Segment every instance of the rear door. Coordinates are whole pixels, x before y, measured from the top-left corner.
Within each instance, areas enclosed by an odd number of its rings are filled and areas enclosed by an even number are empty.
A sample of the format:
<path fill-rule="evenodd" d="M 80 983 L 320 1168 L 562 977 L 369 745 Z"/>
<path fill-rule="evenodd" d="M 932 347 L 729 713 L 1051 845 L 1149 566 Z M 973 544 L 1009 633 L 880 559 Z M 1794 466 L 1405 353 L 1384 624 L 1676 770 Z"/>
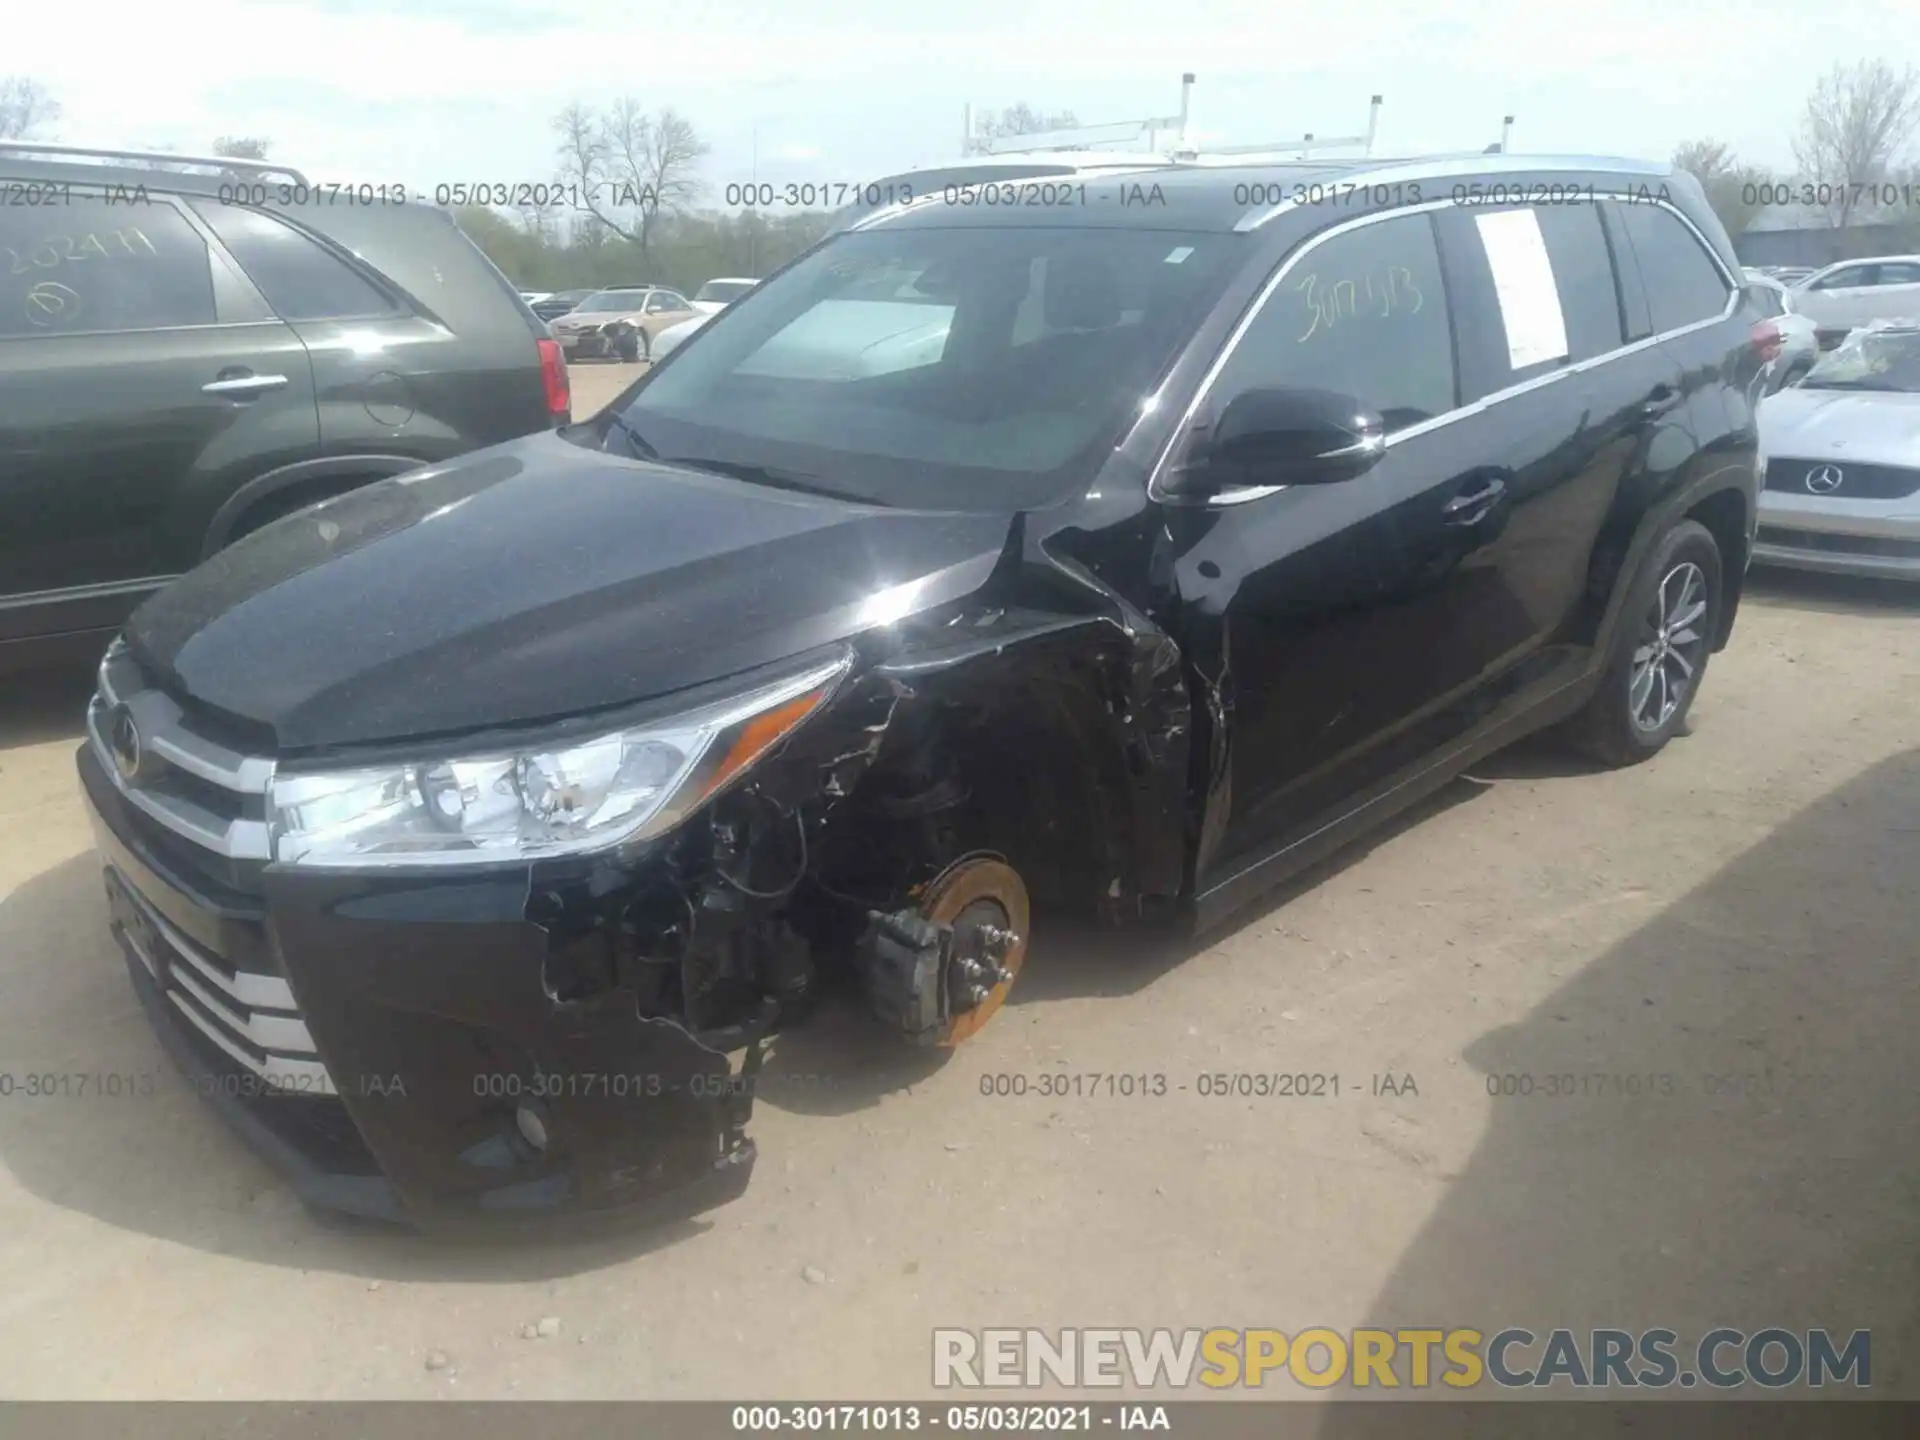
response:
<path fill-rule="evenodd" d="M 1678 371 L 1657 349 L 1630 352 L 1611 247 L 1596 202 L 1583 199 L 1547 205 L 1449 207 L 1439 211 L 1464 408 L 1436 440 L 1472 466 L 1463 479 L 1436 472 L 1402 490 L 1389 514 L 1391 577 L 1414 641 L 1406 663 L 1385 683 L 1400 691 L 1398 703 L 1428 742 L 1459 740 L 1502 703 L 1566 680 L 1586 659 L 1571 624 L 1586 590 L 1596 540 L 1657 411 L 1678 400 Z"/>
<path fill-rule="evenodd" d="M 318 430 L 312 373 L 302 344 L 287 325 L 261 312 L 250 288 L 169 196 L 75 189 L 68 204 L 0 208 L 0 640 L 118 625 L 145 594 L 198 561 L 209 522 L 222 500 L 259 471 L 315 454 Z"/>
<path fill-rule="evenodd" d="M 1624 198 L 1606 202 L 1630 253 L 1645 309 L 1630 324 L 1629 339 L 1652 338 L 1677 366 L 1680 391 L 1660 416 L 1661 424 L 1675 431 L 1653 454 L 1652 463 L 1664 472 L 1691 455 L 1706 453 L 1731 461 L 1754 444 L 1752 406 L 1760 399 L 1759 360 L 1749 342 L 1747 326 L 1733 319 L 1743 297 L 1730 272 L 1693 227 L 1674 210 L 1659 202 Z"/>
<path fill-rule="evenodd" d="M 470 418 L 444 402 L 444 381 L 459 377 L 458 342 L 445 326 L 416 313 L 375 274 L 290 218 L 210 198 L 190 202 L 215 238 L 257 287 L 267 310 L 299 337 L 311 361 L 318 404 L 321 448 L 328 458 L 377 457 L 432 462 L 458 455 L 491 437 L 473 435 Z"/>
<path fill-rule="evenodd" d="M 1822 335 L 1823 342 L 1830 343 L 1847 330 L 1867 318 L 1872 305 L 1871 296 L 1873 267 L 1863 263 L 1852 263 L 1830 271 L 1808 282 L 1801 290 L 1806 299 L 1802 310 L 1814 319 Z"/>
<path fill-rule="evenodd" d="M 1870 311 L 1863 319 L 1920 319 L 1920 263 L 1909 261 L 1882 261 L 1873 264 L 1867 306 Z"/>

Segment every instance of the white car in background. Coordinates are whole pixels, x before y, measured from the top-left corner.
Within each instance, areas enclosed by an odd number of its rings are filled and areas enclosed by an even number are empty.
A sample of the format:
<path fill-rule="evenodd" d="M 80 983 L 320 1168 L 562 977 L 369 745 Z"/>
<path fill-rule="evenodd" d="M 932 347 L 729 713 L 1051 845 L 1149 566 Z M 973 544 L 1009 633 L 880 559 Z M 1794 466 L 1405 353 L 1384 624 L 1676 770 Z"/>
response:
<path fill-rule="evenodd" d="M 693 296 L 691 303 L 695 309 L 706 314 L 717 313 L 727 305 L 742 297 L 760 282 L 751 278 L 727 277 L 716 277 L 704 283 Z"/>
<path fill-rule="evenodd" d="M 1875 322 L 1852 333 L 1796 385 L 1764 399 L 1758 408 L 1762 483 L 1755 562 L 1850 574 L 1920 581 L 1920 320 Z"/>
<path fill-rule="evenodd" d="M 1750 267 L 1744 273 L 1750 295 L 1763 316 L 1772 321 L 1781 339 L 1780 353 L 1765 367 L 1763 393 L 1770 394 L 1786 386 L 1796 384 L 1821 357 L 1816 323 L 1797 311 L 1793 291 L 1778 279 Z"/>
<path fill-rule="evenodd" d="M 745 278 L 715 278 L 702 285 L 690 302 L 698 314 L 665 330 L 655 337 L 651 353 L 654 360 L 662 359 L 715 315 L 753 288 L 759 281 Z"/>
<path fill-rule="evenodd" d="M 1861 258 L 1836 262 L 1792 286 L 1796 310 L 1815 321 L 1824 348 L 1832 348 L 1853 328 L 1881 319 L 1910 319 L 1920 315 L 1920 254 Z"/>

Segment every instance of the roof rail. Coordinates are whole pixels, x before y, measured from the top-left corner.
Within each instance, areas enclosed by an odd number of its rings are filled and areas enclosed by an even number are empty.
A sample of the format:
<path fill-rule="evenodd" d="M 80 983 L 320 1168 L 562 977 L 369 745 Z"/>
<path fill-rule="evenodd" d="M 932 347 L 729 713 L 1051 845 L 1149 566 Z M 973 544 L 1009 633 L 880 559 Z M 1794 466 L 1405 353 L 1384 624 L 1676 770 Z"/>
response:
<path fill-rule="evenodd" d="M 47 143 L 0 140 L 0 153 L 55 159 L 108 160 L 137 162 L 151 168 L 173 165 L 204 166 L 233 171 L 281 175 L 300 185 L 311 184 L 301 171 L 281 163 L 237 157 L 201 156 L 159 151 L 108 149 Z"/>
<path fill-rule="evenodd" d="M 964 108 L 962 155 L 967 158 L 1083 151 L 1099 148 L 1113 149 L 1129 141 L 1144 142 L 1143 153 L 1173 163 L 1228 157 L 1248 159 L 1288 155 L 1311 161 L 1315 151 L 1359 149 L 1363 156 L 1372 155 L 1383 99 L 1378 93 L 1371 97 L 1367 129 L 1363 134 L 1318 137 L 1311 131 L 1297 139 L 1218 147 L 1202 151 L 1190 143 L 1191 100 L 1197 77 L 1191 72 L 1183 73 L 1179 113 L 1173 115 L 1091 125 L 1069 125 L 1043 132 L 987 137 L 978 133 L 973 105 Z M 1162 143 L 1165 133 L 1171 132 L 1172 145 Z"/>

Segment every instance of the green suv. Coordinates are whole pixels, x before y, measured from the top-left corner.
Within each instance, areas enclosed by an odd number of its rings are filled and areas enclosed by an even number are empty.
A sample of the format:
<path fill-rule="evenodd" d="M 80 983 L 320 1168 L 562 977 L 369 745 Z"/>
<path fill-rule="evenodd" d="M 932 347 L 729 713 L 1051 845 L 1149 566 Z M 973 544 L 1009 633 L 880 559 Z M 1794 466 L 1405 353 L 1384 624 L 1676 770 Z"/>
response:
<path fill-rule="evenodd" d="M 242 534 L 345 490 L 570 421 L 568 374 L 559 346 L 498 269 L 458 230 L 450 214 L 388 185 L 319 185 L 278 164 L 0 141 L 0 671 L 21 668 L 73 641 L 106 640 L 144 598 Z"/>

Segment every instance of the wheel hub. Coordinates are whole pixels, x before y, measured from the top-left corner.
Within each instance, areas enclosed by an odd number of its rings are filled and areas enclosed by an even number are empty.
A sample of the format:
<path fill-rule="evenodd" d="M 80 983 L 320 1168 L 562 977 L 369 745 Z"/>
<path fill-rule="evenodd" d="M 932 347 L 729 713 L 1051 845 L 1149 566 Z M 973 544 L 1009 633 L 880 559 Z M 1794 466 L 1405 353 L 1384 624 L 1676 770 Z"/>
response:
<path fill-rule="evenodd" d="M 1706 647 L 1705 619 L 1710 599 L 1704 573 L 1697 564 L 1687 561 L 1675 566 L 1662 578 L 1642 627 L 1643 643 L 1634 651 L 1628 702 L 1634 724 L 1643 731 L 1656 731 L 1668 722 L 1686 700 Z"/>
<path fill-rule="evenodd" d="M 930 922 L 950 927 L 952 934 L 945 980 L 948 1019 L 935 1043 L 952 1047 L 978 1031 L 998 1011 L 1025 961 L 1030 914 L 1027 891 L 1018 873 L 999 859 L 977 858 L 960 862 L 934 880 L 919 899 L 919 910 Z"/>

